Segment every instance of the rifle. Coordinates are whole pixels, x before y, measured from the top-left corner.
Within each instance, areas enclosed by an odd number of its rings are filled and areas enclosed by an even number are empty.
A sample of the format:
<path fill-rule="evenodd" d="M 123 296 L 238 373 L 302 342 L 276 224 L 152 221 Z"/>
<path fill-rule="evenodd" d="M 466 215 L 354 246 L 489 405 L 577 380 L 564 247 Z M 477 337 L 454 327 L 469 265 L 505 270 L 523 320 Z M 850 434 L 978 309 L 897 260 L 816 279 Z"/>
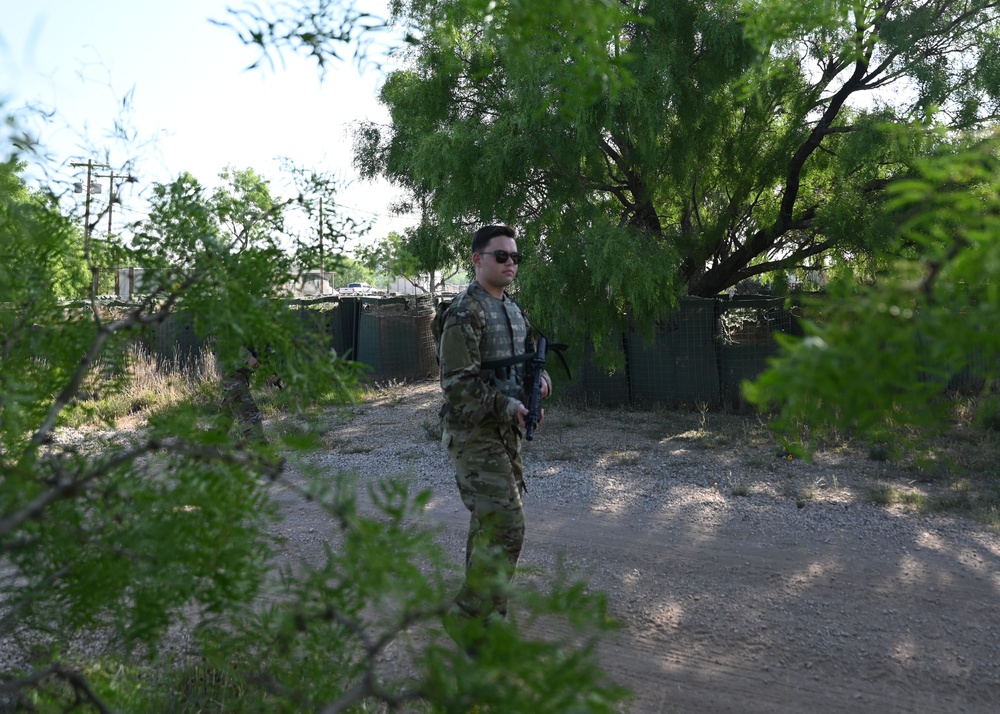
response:
<path fill-rule="evenodd" d="M 275 386 L 280 390 L 284 390 L 284 384 L 279 374 L 276 371 L 267 377 L 265 381 L 268 386 Z M 247 350 L 256 364 L 251 363 L 250 359 L 247 360 L 248 366 L 255 370 L 262 363 L 255 349 L 251 346 L 245 346 Z M 274 349 L 269 346 L 265 348 L 265 354 L 270 355 L 275 353 Z"/>
<path fill-rule="evenodd" d="M 532 441 L 534 432 L 542 415 L 542 397 L 541 393 L 542 373 L 545 367 L 546 359 L 547 341 L 545 337 L 539 337 L 537 350 L 529 362 L 532 376 L 527 406 L 528 414 L 525 419 L 526 427 L 525 438 Z"/>
<path fill-rule="evenodd" d="M 266 385 L 271 386 L 277 387 L 280 391 L 284 389 L 284 385 L 282 379 L 276 372 L 266 379 Z"/>

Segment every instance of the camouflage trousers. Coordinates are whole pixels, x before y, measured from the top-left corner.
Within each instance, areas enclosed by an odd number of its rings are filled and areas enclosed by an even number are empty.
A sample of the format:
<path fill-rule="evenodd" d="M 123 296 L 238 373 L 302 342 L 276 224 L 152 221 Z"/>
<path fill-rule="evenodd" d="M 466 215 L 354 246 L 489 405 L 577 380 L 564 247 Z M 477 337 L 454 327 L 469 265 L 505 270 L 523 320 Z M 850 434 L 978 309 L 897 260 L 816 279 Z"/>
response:
<path fill-rule="evenodd" d="M 513 579 L 524 540 L 525 517 L 521 494 L 523 487 L 523 466 L 520 435 L 512 431 L 494 430 L 453 431 L 445 429 L 442 440 L 456 469 L 456 481 L 463 503 L 470 512 L 470 522 L 466 547 L 465 580 L 452 609 L 453 614 L 485 621 L 492 615 L 507 616 L 507 587 Z"/>
<path fill-rule="evenodd" d="M 225 376 L 222 381 L 222 388 L 223 398 L 235 425 L 235 437 L 239 439 L 263 439 L 263 417 L 250 389 L 250 375 L 242 371 L 238 371 Z"/>

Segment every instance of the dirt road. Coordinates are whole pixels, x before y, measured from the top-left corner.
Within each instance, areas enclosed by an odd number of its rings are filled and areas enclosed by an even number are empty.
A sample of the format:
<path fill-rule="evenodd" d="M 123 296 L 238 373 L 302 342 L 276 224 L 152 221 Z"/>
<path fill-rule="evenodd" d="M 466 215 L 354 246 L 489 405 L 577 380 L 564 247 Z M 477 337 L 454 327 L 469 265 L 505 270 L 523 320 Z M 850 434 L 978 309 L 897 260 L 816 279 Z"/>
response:
<path fill-rule="evenodd" d="M 811 465 L 775 452 L 772 442 L 732 425 L 713 427 L 714 416 L 553 408 L 526 456 L 528 531 L 522 570 L 550 569 L 560 557 L 610 596 L 611 610 L 625 626 L 601 645 L 602 664 L 615 680 L 634 691 L 631 712 L 1000 712 L 1000 537 L 986 526 L 952 516 L 919 514 L 871 502 L 867 489 L 887 478 L 886 467 L 846 451 L 822 455 Z M 442 540 L 460 562 L 468 516 L 458 500 L 450 470 L 432 434 L 438 395 L 435 383 L 399 387 L 355 412 L 353 422 L 337 431 L 343 447 L 322 457 L 324 467 L 376 474 L 404 472 L 435 492 L 427 516 L 444 527 Z M 285 536 L 315 541 L 308 519 L 297 519 Z"/>

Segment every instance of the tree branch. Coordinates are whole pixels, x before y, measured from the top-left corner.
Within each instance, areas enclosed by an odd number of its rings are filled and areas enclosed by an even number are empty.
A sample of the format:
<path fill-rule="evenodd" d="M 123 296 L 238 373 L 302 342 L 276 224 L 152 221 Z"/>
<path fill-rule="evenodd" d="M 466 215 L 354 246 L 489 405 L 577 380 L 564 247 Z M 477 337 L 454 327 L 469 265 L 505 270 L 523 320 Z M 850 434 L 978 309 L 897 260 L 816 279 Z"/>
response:
<path fill-rule="evenodd" d="M 22 594 L 18 601 L 12 604 L 6 597 L 4 599 L 5 603 L 9 608 L 0 619 L 0 633 L 7 633 L 12 624 L 31 602 L 31 591 Z M 42 587 L 47 587 L 52 585 L 70 572 L 71 567 L 71 563 L 66 563 L 58 570 L 52 573 L 41 583 Z"/>
<path fill-rule="evenodd" d="M 49 677 L 53 676 L 63 679 L 71 685 L 76 693 L 77 703 L 88 702 L 102 714 L 114 714 L 112 709 L 110 709 L 92 689 L 85 675 L 78 671 L 64 667 L 59 664 L 54 664 L 34 672 L 22 678 L 0 683 L 0 692 L 16 692 L 25 688 L 36 687 Z"/>
<path fill-rule="evenodd" d="M 283 472 L 285 462 L 280 458 L 273 462 L 263 461 L 252 454 L 247 455 L 214 447 L 195 445 L 179 439 L 165 441 L 151 439 L 142 445 L 118 453 L 95 464 L 93 470 L 84 474 L 72 474 L 65 471 L 56 463 L 57 457 L 48 460 L 56 474 L 55 482 L 49 489 L 41 493 L 25 506 L 0 520 L 0 539 L 12 532 L 28 521 L 39 517 L 45 509 L 55 502 L 78 495 L 88 484 L 127 464 L 131 463 L 144 455 L 158 451 L 170 451 L 202 461 L 219 461 L 232 464 L 252 465 L 273 481 Z"/>
<path fill-rule="evenodd" d="M 81 475 L 74 475 L 66 472 L 57 465 L 53 467 L 57 473 L 54 485 L 34 498 L 31 502 L 19 510 L 4 517 L 0 522 L 0 539 L 30 520 L 38 518 L 45 509 L 53 503 L 79 494 L 86 485 L 122 465 L 133 461 L 143 455 L 161 448 L 161 444 L 157 441 L 153 440 L 136 448 L 121 452 L 100 463 L 89 473 Z"/>
<path fill-rule="evenodd" d="M 735 282 L 759 275 L 778 270 L 799 267 L 801 262 L 806 259 L 824 253 L 835 245 L 827 240 L 799 250 L 784 258 L 771 261 L 766 261 L 756 265 L 748 266 L 734 275 Z"/>
<path fill-rule="evenodd" d="M 115 333 L 163 321 L 169 314 L 182 294 L 192 287 L 202 276 L 198 273 L 191 273 L 179 287 L 169 293 L 167 299 L 152 313 L 144 315 L 144 311 L 152 306 L 155 299 L 149 298 L 126 317 L 116 322 L 104 324 L 98 319 L 98 329 L 93 341 L 66 384 L 50 407 L 42 423 L 33 435 L 30 443 L 35 446 L 45 443 L 49 438 L 59 414 L 76 397 L 83 382 L 111 335 Z"/>

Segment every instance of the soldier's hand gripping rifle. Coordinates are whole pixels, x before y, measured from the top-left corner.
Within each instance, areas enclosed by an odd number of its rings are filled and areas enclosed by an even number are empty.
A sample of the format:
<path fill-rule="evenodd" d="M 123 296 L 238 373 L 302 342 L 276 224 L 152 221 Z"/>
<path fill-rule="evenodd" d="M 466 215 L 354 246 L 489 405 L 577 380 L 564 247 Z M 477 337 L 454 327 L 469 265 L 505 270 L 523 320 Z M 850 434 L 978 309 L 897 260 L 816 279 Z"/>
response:
<path fill-rule="evenodd" d="M 545 337 L 540 337 L 538 341 L 537 350 L 529 363 L 531 376 L 531 383 L 526 406 L 528 413 L 525 419 L 526 427 L 525 438 L 532 441 L 534 431 L 542 417 L 542 399 L 541 388 L 543 379 L 542 374 L 545 367 L 546 359 L 547 341 Z"/>

